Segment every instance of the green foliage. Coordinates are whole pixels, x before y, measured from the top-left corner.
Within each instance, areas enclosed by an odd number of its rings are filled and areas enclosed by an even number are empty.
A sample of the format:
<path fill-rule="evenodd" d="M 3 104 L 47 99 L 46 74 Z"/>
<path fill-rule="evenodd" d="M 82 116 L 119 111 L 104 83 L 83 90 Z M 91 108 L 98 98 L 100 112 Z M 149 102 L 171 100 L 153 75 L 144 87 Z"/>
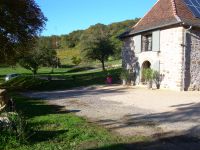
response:
<path fill-rule="evenodd" d="M 74 56 L 75 57 L 71 57 L 73 58 L 71 59 L 73 64 L 77 66 L 78 65 L 80 64 L 82 60 L 81 59 L 81 58 Z"/>
<path fill-rule="evenodd" d="M 37 72 L 39 68 L 41 65 L 50 67 L 50 65 L 53 69 L 59 62 L 58 63 L 58 58 L 56 56 L 56 51 L 54 49 L 44 48 L 46 47 L 41 48 L 37 47 L 38 48 L 34 48 L 30 53 L 25 56 L 21 56 L 19 60 L 19 65 L 27 69 L 32 71 L 33 75 L 37 74 Z"/>
<path fill-rule="evenodd" d="M 131 27 L 133 27 L 139 20 L 139 18 L 135 18 L 134 20 L 128 20 L 120 22 L 110 24 L 109 26 L 108 24 L 109 34 L 111 35 L 110 39 L 114 45 L 115 47 L 114 51 L 114 55 L 113 55 L 115 59 L 117 59 L 121 58 L 121 53 L 122 41 L 119 40 L 119 38 L 117 38 L 118 36 L 127 30 L 131 29 Z"/>
<path fill-rule="evenodd" d="M 42 63 L 42 57 L 43 57 L 40 52 L 38 48 L 38 50 L 35 49 L 33 50 L 27 55 L 21 56 L 18 62 L 19 62 L 19 65 L 28 70 L 32 71 L 33 75 L 37 74 L 38 69 L 39 67 Z"/>
<path fill-rule="evenodd" d="M 158 71 L 154 71 L 153 74 L 153 80 L 155 83 L 158 89 L 159 89 L 160 85 L 162 78 L 161 80 L 161 75 Z"/>
<path fill-rule="evenodd" d="M 10 61 L 14 62 L 17 56 L 20 54 L 24 53 L 31 48 L 32 45 L 30 44 L 32 41 L 38 34 L 43 28 L 47 19 L 44 16 L 38 5 L 32 0 L 9 1 L 3 0 L 1 1 L 0 2 L 0 36 L 0 63 L 4 63 L 9 60 Z"/>
<path fill-rule="evenodd" d="M 120 79 L 123 80 L 128 81 L 130 78 L 130 74 L 128 70 L 126 69 L 122 69 L 120 76 Z"/>
<path fill-rule="evenodd" d="M 56 49 L 58 51 L 58 57 L 60 58 L 61 62 L 66 64 L 72 62 L 70 61 L 73 56 L 78 57 L 80 57 L 80 52 L 82 48 L 81 42 L 82 43 L 83 43 L 85 39 L 86 36 L 90 31 L 94 33 L 94 32 L 98 32 L 99 28 L 99 26 L 98 25 L 102 25 L 103 24 L 97 24 L 97 25 L 93 26 L 92 26 L 88 29 L 84 30 L 80 30 L 74 31 L 68 34 L 69 35 L 54 36 L 40 37 L 39 42 L 40 40 L 40 46 L 52 49 Z M 109 24 L 111 25 L 104 25 L 106 29 L 106 31 L 109 36 L 108 38 L 109 40 L 112 44 L 114 48 L 113 49 L 113 53 L 112 55 L 114 59 L 120 59 L 121 57 L 121 51 L 122 41 L 119 40 L 118 37 L 120 34 L 129 29 L 136 24 L 139 19 L 137 18 L 133 20 L 128 20 L 120 22 Z M 59 54 L 61 51 L 62 55 L 60 54 Z"/>
<path fill-rule="evenodd" d="M 20 58 L 19 62 L 20 66 L 24 67 L 25 69 L 30 70 L 32 71 L 33 75 L 37 74 L 37 71 L 39 67 L 40 63 L 35 57 L 35 54 L 34 56 L 30 55 L 28 56 L 26 56 L 22 58 Z"/>
<path fill-rule="evenodd" d="M 104 62 L 108 59 L 109 56 L 113 54 L 114 47 L 112 43 L 109 39 L 109 37 L 108 30 L 106 26 L 102 24 L 96 24 L 98 25 L 92 26 L 85 32 L 85 33 L 82 37 L 82 47 L 83 47 L 82 51 L 83 53 L 85 58 L 88 59 L 95 60 L 99 60 L 102 64 L 102 69 L 105 70 L 105 66 Z"/>
<path fill-rule="evenodd" d="M 7 82 L 1 83 L 0 88 L 5 88 L 13 91 L 34 90 L 41 91 L 58 90 L 69 89 L 75 87 L 87 86 L 92 85 L 104 85 L 106 80 L 107 74 L 109 73 L 113 78 L 113 83 L 119 83 L 120 81 L 119 77 L 120 75 L 121 70 L 120 68 L 114 69 L 110 69 L 105 72 L 100 71 L 102 70 L 96 70 L 98 69 L 92 70 L 93 69 L 87 67 L 85 68 L 79 68 L 75 67 L 77 68 L 69 68 L 55 69 L 55 72 L 51 74 L 51 70 L 47 68 L 41 68 L 40 71 L 40 75 L 38 74 L 35 78 L 31 76 L 26 75 L 22 75 L 21 77 L 14 78 L 14 79 Z M 45 80 L 50 74 L 52 78 L 52 80 L 51 81 Z M 20 71 L 27 74 L 26 70 L 21 69 L 23 70 Z M 21 72 L 17 70 L 16 69 L 17 74 Z M 56 80 L 53 79 L 56 78 Z"/>
<path fill-rule="evenodd" d="M 6 113 L 8 112 L 3 112 L 5 113 L 0 114 L 1 117 L 8 118 L 9 121 L 8 121 L 7 125 L 2 128 L 0 128 L 0 133 L 1 131 L 0 138 L 0 149 L 9 149 L 11 147 L 16 147 L 26 142 L 26 137 L 28 136 L 28 132 L 26 126 L 26 122 L 24 118 L 20 115 L 18 113 L 12 112 Z"/>
<path fill-rule="evenodd" d="M 80 41 L 80 39 L 83 33 L 83 30 L 76 30 L 78 31 L 74 31 L 70 33 L 67 35 L 62 35 L 61 38 L 62 39 L 61 43 L 61 47 L 63 48 L 68 47 L 68 48 L 72 48 L 78 45 Z"/>
<path fill-rule="evenodd" d="M 154 71 L 152 69 L 148 68 L 147 69 L 143 69 L 142 72 L 142 74 L 146 82 L 147 81 L 148 82 L 153 80 L 154 76 L 152 75 L 154 75 Z"/>
<path fill-rule="evenodd" d="M 125 137 L 121 137 L 109 132 L 108 130 L 104 128 L 88 122 L 86 119 L 76 116 L 69 111 L 65 111 L 64 107 L 55 105 L 48 104 L 43 101 L 36 99 L 29 99 L 25 97 L 18 95 L 12 95 L 16 101 L 16 105 L 17 111 L 22 112 L 26 119 L 27 125 L 28 130 L 32 132 L 26 137 L 26 141 L 21 142 L 13 136 L 8 140 L 0 143 L 0 149 L 11 150 L 11 149 L 20 150 L 29 150 L 50 149 L 48 150 L 55 149 L 71 150 L 74 149 L 97 149 L 103 147 L 108 147 L 114 145 L 118 145 L 113 149 L 124 149 L 125 147 L 119 143 L 127 143 L 138 142 L 146 140 L 145 138 L 141 137 L 135 137 L 131 138 Z M 4 139 L 7 135 L 0 134 L 0 139 Z"/>

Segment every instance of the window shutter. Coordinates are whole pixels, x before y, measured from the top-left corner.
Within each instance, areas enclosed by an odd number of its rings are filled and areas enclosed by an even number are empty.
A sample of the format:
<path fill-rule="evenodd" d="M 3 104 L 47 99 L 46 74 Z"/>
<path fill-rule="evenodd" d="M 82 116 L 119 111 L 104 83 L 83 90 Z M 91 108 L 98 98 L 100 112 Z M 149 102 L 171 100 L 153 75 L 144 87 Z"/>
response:
<path fill-rule="evenodd" d="M 135 53 L 141 53 L 141 35 L 138 35 L 134 37 L 134 41 L 135 49 L 134 48 Z"/>
<path fill-rule="evenodd" d="M 153 70 L 160 72 L 160 61 L 159 60 L 155 62 L 152 67 Z"/>
<path fill-rule="evenodd" d="M 152 51 L 156 51 L 156 52 L 160 51 L 160 31 L 154 31 L 152 35 L 153 36 L 152 43 Z"/>

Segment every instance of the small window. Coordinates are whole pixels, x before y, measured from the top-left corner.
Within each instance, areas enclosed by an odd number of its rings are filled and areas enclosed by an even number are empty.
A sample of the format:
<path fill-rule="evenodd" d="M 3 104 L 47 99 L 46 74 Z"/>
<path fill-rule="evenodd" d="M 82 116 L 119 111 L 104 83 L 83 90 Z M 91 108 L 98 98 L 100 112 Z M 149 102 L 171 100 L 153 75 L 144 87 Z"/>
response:
<path fill-rule="evenodd" d="M 143 35 L 142 38 L 142 50 L 143 52 L 148 51 L 152 51 L 152 34 L 145 34 L 147 35 Z"/>

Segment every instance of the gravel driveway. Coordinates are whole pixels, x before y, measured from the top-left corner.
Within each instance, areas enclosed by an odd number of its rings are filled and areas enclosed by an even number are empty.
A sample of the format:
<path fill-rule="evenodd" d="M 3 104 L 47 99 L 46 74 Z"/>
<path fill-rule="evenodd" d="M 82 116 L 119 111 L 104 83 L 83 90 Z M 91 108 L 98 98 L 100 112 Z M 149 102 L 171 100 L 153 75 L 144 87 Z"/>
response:
<path fill-rule="evenodd" d="M 188 134 L 194 136 L 200 136 L 200 92 L 179 92 L 164 90 L 148 90 L 144 88 L 127 88 L 122 86 L 114 85 L 112 86 L 98 86 L 79 88 L 74 89 L 70 90 L 61 91 L 45 92 L 33 92 L 25 93 L 26 96 L 48 100 L 49 103 L 59 105 L 65 106 L 68 111 L 75 112 L 77 115 L 86 117 L 90 120 L 102 125 L 114 131 L 126 136 L 139 135 L 149 136 L 153 135 L 164 134 Z"/>

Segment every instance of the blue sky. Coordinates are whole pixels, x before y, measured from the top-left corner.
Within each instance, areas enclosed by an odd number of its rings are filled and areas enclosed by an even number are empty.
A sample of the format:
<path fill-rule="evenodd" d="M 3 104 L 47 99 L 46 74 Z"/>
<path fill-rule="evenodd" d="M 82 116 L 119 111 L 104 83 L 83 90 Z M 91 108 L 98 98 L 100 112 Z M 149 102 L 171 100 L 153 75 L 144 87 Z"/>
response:
<path fill-rule="evenodd" d="M 137 17 L 143 17 L 156 2 L 158 0 L 36 0 L 36 2 L 40 7 L 45 15 L 48 19 L 48 22 L 46 24 L 46 29 L 42 33 L 42 35 L 57 35 L 66 34 L 79 29 L 85 29 L 94 24 L 99 23 L 108 24 L 125 20 L 129 19 L 133 19 Z"/>

